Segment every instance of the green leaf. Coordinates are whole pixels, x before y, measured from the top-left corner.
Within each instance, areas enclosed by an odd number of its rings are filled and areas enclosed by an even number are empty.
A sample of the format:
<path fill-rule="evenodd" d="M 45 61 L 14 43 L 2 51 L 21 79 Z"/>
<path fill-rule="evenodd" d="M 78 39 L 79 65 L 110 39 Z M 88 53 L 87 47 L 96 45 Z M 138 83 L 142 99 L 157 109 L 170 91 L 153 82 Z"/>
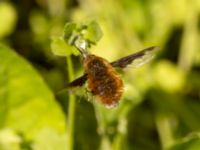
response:
<path fill-rule="evenodd" d="M 66 135 L 62 135 L 62 136 L 58 134 L 58 133 L 51 129 L 45 129 L 40 132 L 40 133 L 37 137 L 35 143 L 33 145 L 34 150 L 67 150 L 67 144 L 66 146 L 67 139 Z M 52 144 L 49 144 L 50 143 Z"/>
<path fill-rule="evenodd" d="M 89 21 L 91 22 L 77 24 L 73 23 L 66 23 L 64 30 L 64 38 L 65 40 L 68 44 L 73 46 L 75 41 L 75 38 L 78 36 L 82 38 L 84 40 L 88 42 L 88 44 L 96 44 L 101 38 L 103 34 L 101 29 L 99 25 L 96 21 Z"/>
<path fill-rule="evenodd" d="M 197 133 L 190 135 L 184 138 L 180 141 L 175 144 L 170 148 L 167 150 L 199 150 L 200 148 L 200 135 L 199 133 L 195 134 Z"/>
<path fill-rule="evenodd" d="M 15 10 L 13 6 L 10 3 L 6 2 L 1 2 L 0 5 L 0 38 L 4 37 L 4 36 L 8 35 L 14 31 L 12 30 L 14 30 L 17 19 L 17 15 Z"/>
<path fill-rule="evenodd" d="M 159 87 L 168 92 L 171 93 L 179 91 L 182 91 L 183 88 L 185 83 L 185 77 L 184 73 L 180 70 L 174 65 L 171 62 L 163 60 L 158 64 L 156 66 L 154 70 L 155 82 Z M 169 78 L 169 74 L 170 76 L 170 81 Z"/>
<path fill-rule="evenodd" d="M 0 130 L 0 150 L 20 150 L 20 145 L 22 140 L 20 136 L 12 130 L 10 129 L 2 129 L 4 130 Z"/>
<path fill-rule="evenodd" d="M 68 56 L 72 54 L 77 55 L 79 54 L 78 50 L 77 50 L 73 47 L 67 44 L 66 44 L 65 40 L 61 37 L 57 38 L 54 38 L 51 43 L 51 47 L 52 51 L 55 55 L 62 56 Z"/>
<path fill-rule="evenodd" d="M 69 22 L 65 24 L 64 31 L 64 36 L 63 36 L 65 41 L 70 45 L 73 45 L 73 42 L 76 30 L 77 30 L 77 24 L 70 22 Z"/>
<path fill-rule="evenodd" d="M 103 34 L 103 33 L 99 25 L 96 21 L 91 21 L 87 26 L 86 32 L 84 34 L 85 39 L 90 40 L 88 41 L 93 43 L 91 44 L 95 44 L 102 38 Z"/>
<path fill-rule="evenodd" d="M 7 101 L 1 101 L 2 100 L 4 100 L 8 98 L 8 92 L 7 94 L 8 84 L 8 73 L 6 67 L 6 66 L 1 65 L 1 62 L 0 65 L 0 76 L 1 76 L 0 80 L 0 104 L 3 104 L 1 105 L 0 106 L 0 127 L 1 129 L 4 125 L 5 119 L 6 119 L 6 115 L 5 115 L 7 111 L 7 103 L 8 105 Z"/>
<path fill-rule="evenodd" d="M 66 131 L 65 122 L 65 118 L 62 112 L 60 107 L 57 103 L 52 92 L 48 88 L 43 80 L 40 76 L 28 62 L 15 53 L 15 52 L 1 44 L 0 45 L 0 54 L 1 58 L 0 65 L 0 121 L 1 127 L 10 128 L 30 139 L 34 138 L 43 128 L 53 128 L 56 132 L 64 134 Z"/>

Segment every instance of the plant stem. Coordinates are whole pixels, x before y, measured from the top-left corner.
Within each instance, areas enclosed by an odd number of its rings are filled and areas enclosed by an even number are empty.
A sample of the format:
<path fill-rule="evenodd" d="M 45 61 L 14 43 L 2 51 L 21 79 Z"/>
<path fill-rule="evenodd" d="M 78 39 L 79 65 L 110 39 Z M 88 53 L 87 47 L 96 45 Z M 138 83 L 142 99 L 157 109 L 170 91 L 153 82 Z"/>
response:
<path fill-rule="evenodd" d="M 162 149 L 166 149 L 170 147 L 174 142 L 174 140 L 171 127 L 170 123 L 169 119 L 170 121 L 170 117 L 168 116 L 163 115 L 159 114 L 156 114 L 156 123 L 158 131 L 159 136 L 161 141 L 162 147 Z"/>
<path fill-rule="evenodd" d="M 75 112 L 76 100 L 74 95 L 70 94 L 69 97 L 69 101 L 68 116 L 69 123 L 68 132 L 69 130 L 68 137 L 68 150 L 73 150 L 74 142 L 74 126 L 75 116 Z M 74 73 L 73 69 L 73 65 L 70 57 L 67 57 L 67 61 L 68 73 L 69 81 L 72 81 L 73 79 L 74 74 L 73 71 Z"/>

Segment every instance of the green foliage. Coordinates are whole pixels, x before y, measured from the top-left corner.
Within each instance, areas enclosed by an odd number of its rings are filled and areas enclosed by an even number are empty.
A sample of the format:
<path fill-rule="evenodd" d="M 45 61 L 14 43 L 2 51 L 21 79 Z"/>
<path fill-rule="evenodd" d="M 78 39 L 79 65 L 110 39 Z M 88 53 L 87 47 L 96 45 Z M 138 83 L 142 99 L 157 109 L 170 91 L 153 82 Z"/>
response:
<path fill-rule="evenodd" d="M 84 41 L 89 45 L 87 46 L 91 46 L 91 44 L 95 44 L 100 40 L 102 36 L 102 32 L 99 26 L 95 21 L 92 21 L 86 24 L 76 24 L 72 22 L 73 23 L 66 23 L 64 30 L 63 37 L 54 37 L 51 43 L 51 47 L 52 51 L 55 55 L 62 56 L 68 56 L 72 54 L 77 55 L 79 54 L 78 50 L 74 49 L 73 45 L 74 46 L 76 47 L 75 41 L 76 43 Z"/>
<path fill-rule="evenodd" d="M 33 149 L 36 150 L 57 150 L 55 149 L 63 150 L 67 150 L 66 137 L 66 135 L 62 134 L 62 135 L 49 128 L 46 128 L 42 130 L 37 136 L 35 141 L 33 145 Z"/>
<path fill-rule="evenodd" d="M 0 149 L 3 150 L 20 150 L 20 144 L 22 141 L 21 137 L 16 133 L 10 129 L 2 129 L 4 130 L 0 130 Z"/>
<path fill-rule="evenodd" d="M 97 22 L 96 21 L 92 21 L 84 24 L 82 23 L 78 24 L 72 23 L 66 23 L 65 27 L 64 28 L 64 38 L 68 44 L 73 46 L 75 41 L 77 37 L 78 36 L 85 40 L 89 45 L 94 44 L 95 44 L 100 40 L 102 36 L 102 32 Z"/>
<path fill-rule="evenodd" d="M 5 2 L 0 2 L 0 38 L 1 38 L 10 34 L 14 29 L 16 23 L 17 17 L 16 11 L 15 10 L 11 3 Z M 6 26 L 5 24 L 6 22 Z"/>
<path fill-rule="evenodd" d="M 66 23 L 64 29 L 64 36 L 63 36 L 66 41 L 69 45 L 73 45 L 74 43 L 73 44 L 74 36 L 76 36 L 78 35 L 77 29 L 78 31 L 77 26 L 77 24 L 73 23 Z"/>
<path fill-rule="evenodd" d="M 18 1 L 0 2 L 0 41 L 5 44 L 0 46 L 0 150 L 38 150 L 43 149 L 74 150 L 133 150 L 146 150 L 175 149 L 199 150 L 200 110 L 199 94 L 200 88 L 200 64 L 199 23 L 200 1 L 196 0 L 191 1 L 183 0 L 125 0 L 121 1 L 111 0 L 87 0 L 81 1 L 57 0 L 38 0 L 36 1 Z M 142 67 L 136 69 L 130 68 L 123 70 L 118 70 L 123 80 L 124 86 L 123 96 L 118 106 L 113 109 L 108 109 L 95 100 L 95 95 L 90 98 L 81 95 L 79 89 L 86 91 L 84 86 L 58 94 L 69 82 L 83 74 L 83 67 L 80 60 L 80 54 L 76 48 L 84 48 L 94 54 L 104 58 L 111 62 L 146 47 L 155 45 L 161 47 L 155 59 Z M 66 57 L 66 59 L 54 56 L 53 54 Z M 54 93 L 50 91 L 49 87 L 53 89 Z M 97 21 L 86 21 L 92 19 Z"/>
<path fill-rule="evenodd" d="M 65 133 L 66 130 L 65 125 L 64 117 L 59 107 L 54 98 L 52 93 L 45 84 L 43 80 L 30 64 L 10 49 L 0 44 L 0 53 L 1 59 L 0 66 L 0 101 L 1 105 L 0 112 L 0 116 L 1 130 L 5 130 L 4 128 L 12 129 L 8 134 L 14 138 L 18 139 L 16 144 L 21 142 L 20 137 L 11 134 L 13 129 L 15 133 L 18 133 L 23 135 L 26 139 L 33 140 L 37 140 L 38 133 L 39 135 L 42 129 L 43 130 L 47 128 L 52 132 L 59 135 L 58 137 L 58 141 L 62 139 L 61 135 Z M 44 141 L 43 144 L 45 144 L 49 145 L 49 141 Z M 50 137 L 47 134 L 42 136 Z M 3 139 L 3 134 L 1 134 L 1 139 Z M 7 143 L 7 146 L 12 146 Z M 6 133 L 4 138 L 7 137 Z M 4 141 L 2 140 L 0 143 Z"/>
<path fill-rule="evenodd" d="M 185 137 L 173 145 L 171 148 L 167 149 L 168 150 L 198 150 L 200 146 L 200 138 L 198 133 L 192 135 L 188 135 L 187 137 Z"/>
<path fill-rule="evenodd" d="M 156 66 L 154 71 L 155 75 L 155 84 L 156 84 L 161 88 L 166 91 L 170 93 L 170 92 L 175 93 L 179 91 L 183 90 L 184 86 L 185 79 L 184 77 L 184 73 L 180 70 L 176 68 L 175 67 L 174 65 L 169 62 L 165 61 L 162 61 Z M 171 78 L 169 81 L 169 73 Z"/>
<path fill-rule="evenodd" d="M 72 54 L 77 55 L 79 54 L 77 50 L 69 45 L 67 44 L 66 43 L 62 37 L 58 37 L 60 38 L 54 38 L 51 43 L 51 47 L 52 51 L 54 54 L 54 55 L 63 56 L 68 56 Z"/>
<path fill-rule="evenodd" d="M 89 22 L 86 26 L 86 32 L 85 30 L 83 37 L 84 35 L 84 38 L 90 42 L 90 43 L 95 44 L 101 39 L 103 34 L 101 29 L 98 23 L 94 21 Z"/>

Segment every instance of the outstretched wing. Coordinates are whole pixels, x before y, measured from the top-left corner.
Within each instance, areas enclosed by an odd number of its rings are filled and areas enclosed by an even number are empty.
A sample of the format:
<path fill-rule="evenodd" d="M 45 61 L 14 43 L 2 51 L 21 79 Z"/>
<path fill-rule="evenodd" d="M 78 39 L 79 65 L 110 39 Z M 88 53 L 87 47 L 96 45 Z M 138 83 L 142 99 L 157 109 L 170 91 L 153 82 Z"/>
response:
<path fill-rule="evenodd" d="M 115 67 L 124 68 L 128 66 L 129 65 L 133 66 L 134 67 L 138 67 L 146 63 L 154 57 L 155 53 L 159 48 L 160 47 L 151 46 L 153 47 L 150 47 L 135 53 L 131 55 L 126 56 L 122 58 L 111 63 L 112 66 Z"/>
<path fill-rule="evenodd" d="M 65 92 L 69 92 L 70 91 L 71 93 L 71 88 L 76 87 L 82 86 L 84 83 L 85 85 L 85 83 L 87 80 L 87 74 L 85 74 L 81 76 L 68 84 L 67 85 L 66 87 L 60 90 L 55 94 L 58 95 L 59 95 Z"/>
<path fill-rule="evenodd" d="M 131 55 L 126 56 L 120 59 L 110 63 L 113 67 L 125 68 L 126 67 L 129 65 L 133 66 L 134 67 L 138 67 L 146 63 L 154 57 L 155 53 L 159 48 L 160 47 L 153 46 L 151 47 L 150 47 L 135 53 Z M 87 79 L 87 74 L 85 74 L 80 77 L 76 79 L 67 85 L 70 87 L 82 86 L 86 81 Z"/>
<path fill-rule="evenodd" d="M 80 77 L 69 83 L 68 86 L 71 87 L 81 86 L 86 82 L 87 78 L 87 74 L 85 74 Z"/>

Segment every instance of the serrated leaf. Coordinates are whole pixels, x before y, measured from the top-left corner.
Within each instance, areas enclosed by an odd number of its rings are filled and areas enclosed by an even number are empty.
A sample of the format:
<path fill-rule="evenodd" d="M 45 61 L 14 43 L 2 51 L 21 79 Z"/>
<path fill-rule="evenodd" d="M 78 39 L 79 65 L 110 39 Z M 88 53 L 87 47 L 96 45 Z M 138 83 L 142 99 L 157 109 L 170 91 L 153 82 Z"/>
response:
<path fill-rule="evenodd" d="M 91 44 L 95 44 L 102 38 L 103 34 L 103 33 L 99 25 L 96 21 L 91 21 L 93 22 L 90 22 L 87 26 L 86 32 L 84 34 L 84 38 L 90 41 L 91 42 L 93 43 Z"/>
<path fill-rule="evenodd" d="M 67 44 L 66 43 L 64 39 L 60 37 L 58 38 L 54 38 L 51 43 L 51 49 L 54 54 L 60 56 L 68 56 L 72 54 L 77 55 L 80 53 L 73 47 Z"/>
<path fill-rule="evenodd" d="M 0 112 L 0 117 L 1 127 L 10 128 L 23 135 L 27 138 L 31 139 L 35 137 L 41 129 L 46 128 L 52 128 L 57 132 L 64 133 L 66 132 L 65 123 L 65 118 L 59 105 L 57 104 L 53 94 L 46 85 L 42 78 L 40 76 L 29 63 L 10 49 L 0 44 L 0 54 L 1 58 L 0 65 L 0 109 L 4 108 Z"/>

